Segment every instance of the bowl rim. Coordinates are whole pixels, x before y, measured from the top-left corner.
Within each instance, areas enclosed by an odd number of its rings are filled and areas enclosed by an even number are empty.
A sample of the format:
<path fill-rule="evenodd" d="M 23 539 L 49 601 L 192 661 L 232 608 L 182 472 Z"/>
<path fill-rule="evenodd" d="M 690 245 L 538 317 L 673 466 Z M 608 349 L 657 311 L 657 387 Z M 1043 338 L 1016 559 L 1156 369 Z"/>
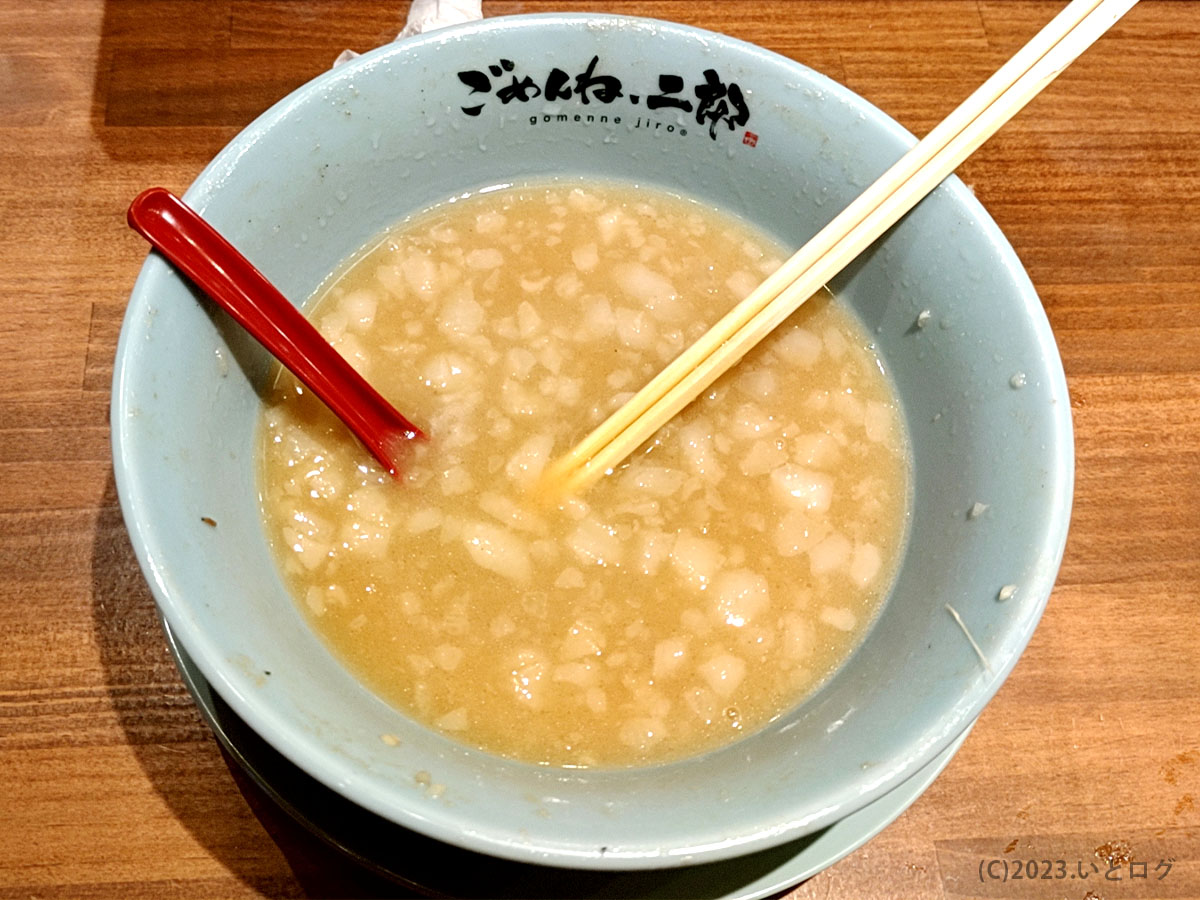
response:
<path fill-rule="evenodd" d="M 961 702 L 936 716 L 937 727 L 924 731 L 925 740 L 867 788 L 849 783 L 833 793 L 836 802 L 798 820 L 765 826 L 712 843 L 604 854 L 588 849 L 548 846 L 463 826 L 461 816 L 432 817 L 380 799 L 352 778 L 352 763 L 303 740 L 304 732 L 241 685 L 218 649 L 185 613 L 186 601 L 176 597 L 168 574 L 163 569 L 143 497 L 149 486 L 140 484 L 124 429 L 129 415 L 131 321 L 140 313 L 150 284 L 172 270 L 166 262 L 151 252 L 134 284 L 116 350 L 110 416 L 115 480 L 120 505 L 138 561 L 161 612 L 206 679 L 239 716 L 298 766 L 361 806 L 430 837 L 502 858 L 569 867 L 618 870 L 664 867 L 725 859 L 774 846 L 825 826 L 883 796 L 912 775 L 970 727 L 1015 666 L 1045 610 L 1065 549 L 1074 486 L 1074 443 L 1069 403 L 1059 403 L 1054 420 L 1054 459 L 1058 494 L 1047 501 L 1050 546 L 1035 580 L 1026 586 L 1039 600 L 1006 634 L 1005 646 L 1014 648 L 1010 656 L 968 690 L 969 702 Z M 386 44 L 313 78 L 277 102 L 242 130 L 207 164 L 183 196 L 200 212 L 240 157 L 296 108 L 338 80 L 368 70 L 382 60 L 426 46 L 515 27 L 577 27 L 582 24 L 651 28 L 680 38 L 715 43 L 745 55 L 794 68 L 908 146 L 917 140 L 894 119 L 848 88 L 800 62 L 735 37 L 679 23 L 638 16 L 580 12 L 500 16 L 454 26 Z M 1020 291 L 1020 303 L 1031 312 L 1040 348 L 1053 378 L 1055 395 L 1068 397 L 1062 361 L 1036 290 L 1006 237 L 966 186 L 953 175 L 942 187 L 976 216 L 1012 284 Z"/>

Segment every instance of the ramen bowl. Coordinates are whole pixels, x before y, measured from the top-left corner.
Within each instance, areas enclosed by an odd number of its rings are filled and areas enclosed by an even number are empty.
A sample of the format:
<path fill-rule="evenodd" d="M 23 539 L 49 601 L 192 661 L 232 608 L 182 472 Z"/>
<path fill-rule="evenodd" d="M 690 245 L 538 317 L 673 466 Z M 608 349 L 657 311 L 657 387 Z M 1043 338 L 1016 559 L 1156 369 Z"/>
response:
<path fill-rule="evenodd" d="M 1074 472 L 1069 406 L 1061 364 L 1037 295 L 1003 235 L 963 184 L 950 178 L 838 277 L 832 287 L 872 334 L 897 388 L 911 447 L 913 497 L 905 552 L 888 599 L 860 647 L 816 693 L 759 731 L 723 748 L 669 764 L 609 770 L 555 768 L 507 760 L 457 743 L 406 717 L 362 686 L 326 649 L 283 586 L 260 522 L 254 436 L 271 360 L 157 256 L 150 256 L 134 288 L 118 347 L 112 405 L 115 476 L 131 538 L 162 615 L 203 676 L 245 722 L 302 770 L 368 811 L 430 837 L 502 858 L 577 868 L 632 870 L 723 860 L 780 844 L 830 825 L 895 789 L 963 734 L 1015 665 L 1048 600 L 1065 542 Z M 406 214 L 492 186 L 557 176 L 613 177 L 679 192 L 735 214 L 798 247 L 913 144 L 911 135 L 859 97 L 801 64 L 724 36 L 647 19 L 576 14 L 510 17 L 444 29 L 371 52 L 308 83 L 248 126 L 200 175 L 185 197 L 293 300 L 303 301 L 345 259 Z"/>

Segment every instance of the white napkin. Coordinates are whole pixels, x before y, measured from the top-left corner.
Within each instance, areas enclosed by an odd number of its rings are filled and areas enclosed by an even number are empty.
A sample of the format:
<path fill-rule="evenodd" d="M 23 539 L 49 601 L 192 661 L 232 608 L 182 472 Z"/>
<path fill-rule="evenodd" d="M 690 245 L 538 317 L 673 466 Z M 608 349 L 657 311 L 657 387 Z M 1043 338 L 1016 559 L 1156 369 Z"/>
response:
<path fill-rule="evenodd" d="M 397 36 L 397 40 L 434 30 L 446 26 L 482 19 L 481 0 L 412 0 L 409 9 L 406 24 Z M 354 51 L 347 49 L 340 54 L 333 63 L 334 67 L 360 55 Z"/>

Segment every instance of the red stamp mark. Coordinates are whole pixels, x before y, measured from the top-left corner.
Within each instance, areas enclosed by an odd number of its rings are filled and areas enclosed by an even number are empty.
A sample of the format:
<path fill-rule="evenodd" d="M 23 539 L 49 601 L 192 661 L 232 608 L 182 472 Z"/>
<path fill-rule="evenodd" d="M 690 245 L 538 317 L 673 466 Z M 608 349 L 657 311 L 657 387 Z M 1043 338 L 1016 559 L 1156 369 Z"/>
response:
<path fill-rule="evenodd" d="M 743 144 L 747 145 L 751 147 L 755 147 L 758 140 L 758 135 L 748 130 L 744 132 L 743 139 Z"/>

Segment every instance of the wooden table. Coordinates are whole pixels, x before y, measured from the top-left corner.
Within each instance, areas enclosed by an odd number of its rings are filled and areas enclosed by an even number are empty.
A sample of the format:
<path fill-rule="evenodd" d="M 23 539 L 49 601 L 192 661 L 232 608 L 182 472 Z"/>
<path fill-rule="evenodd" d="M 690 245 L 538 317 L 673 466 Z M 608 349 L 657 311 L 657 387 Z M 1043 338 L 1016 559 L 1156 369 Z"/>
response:
<path fill-rule="evenodd" d="M 2 0 L 0 18 L 0 582 L 0 897 L 380 896 L 392 889 L 326 852 L 235 776 L 187 695 L 169 656 L 117 507 L 109 448 L 108 410 L 114 348 L 126 300 L 147 248 L 124 225 L 124 207 L 140 188 L 157 183 L 181 191 L 224 143 L 275 99 L 328 67 L 341 48 L 369 49 L 392 38 L 405 20 L 404 2 L 281 2 L 154 0 Z M 905 814 L 869 844 L 796 889 L 793 897 L 1200 897 L 1200 199 L 1200 3 L 1146 0 L 960 170 L 1023 259 L 1049 313 L 1069 377 L 1076 431 L 1078 474 L 1071 538 L 1050 606 L 1024 657 L 947 770 Z M 803 61 L 862 94 L 916 133 L 924 133 L 1056 11 L 1057 2 L 804 2 L 713 0 L 566 3 L 484 2 L 486 15 L 572 8 L 647 14 L 723 31 Z M 1075 879 L 979 881 L 980 862 L 1062 858 Z M 1107 860 L 1128 846 L 1132 864 L 1111 871 Z"/>

